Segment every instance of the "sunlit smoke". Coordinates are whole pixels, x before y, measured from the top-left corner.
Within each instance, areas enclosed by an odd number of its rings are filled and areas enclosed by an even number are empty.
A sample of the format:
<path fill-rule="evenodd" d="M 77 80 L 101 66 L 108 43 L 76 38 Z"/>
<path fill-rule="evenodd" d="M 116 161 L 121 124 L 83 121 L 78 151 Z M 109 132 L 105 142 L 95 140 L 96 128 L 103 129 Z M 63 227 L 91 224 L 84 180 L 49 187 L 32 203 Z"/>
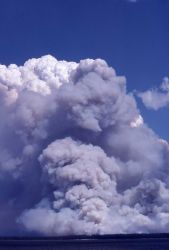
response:
<path fill-rule="evenodd" d="M 169 232 L 169 180 L 168 176 L 169 152 L 168 143 L 159 138 L 145 123 L 137 107 L 136 101 L 132 94 L 126 92 L 126 79 L 122 76 L 117 76 L 115 70 L 107 65 L 106 61 L 99 59 L 94 60 L 90 59 L 83 60 L 78 63 L 72 62 L 60 61 L 49 55 L 36 59 L 29 60 L 22 66 L 13 65 L 6 66 L 0 65 L 0 183 L 0 203 L 1 207 L 0 220 L 0 235 L 22 235 L 35 234 L 48 236 L 82 234 L 90 235 L 97 234 Z"/>

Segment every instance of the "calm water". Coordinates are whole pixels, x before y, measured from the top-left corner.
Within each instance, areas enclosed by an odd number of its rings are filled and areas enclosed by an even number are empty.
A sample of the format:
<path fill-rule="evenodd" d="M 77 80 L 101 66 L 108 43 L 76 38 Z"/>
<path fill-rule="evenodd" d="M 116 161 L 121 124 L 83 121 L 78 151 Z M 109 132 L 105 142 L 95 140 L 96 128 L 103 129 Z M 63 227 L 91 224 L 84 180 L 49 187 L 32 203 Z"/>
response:
<path fill-rule="evenodd" d="M 30 250 L 28 249 L 35 250 L 52 250 L 56 249 L 61 250 L 125 250 L 123 249 L 132 250 L 169 250 L 169 235 L 161 236 L 163 235 L 158 235 L 138 236 L 133 235 L 131 236 L 111 236 L 77 237 L 79 238 L 74 237 L 46 238 L 28 238 L 0 238 L 0 250 L 14 249 L 15 250 L 20 249 Z"/>

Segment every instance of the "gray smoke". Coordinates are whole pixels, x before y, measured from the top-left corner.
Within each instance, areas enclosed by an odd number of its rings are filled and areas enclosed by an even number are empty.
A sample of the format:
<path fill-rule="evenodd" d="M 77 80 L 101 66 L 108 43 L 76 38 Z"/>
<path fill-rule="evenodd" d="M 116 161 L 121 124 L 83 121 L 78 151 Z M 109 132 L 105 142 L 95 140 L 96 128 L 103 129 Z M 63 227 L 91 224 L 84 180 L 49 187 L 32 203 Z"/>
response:
<path fill-rule="evenodd" d="M 53 56 L 45 56 L 38 59 L 28 60 L 24 65 L 19 67 L 13 64 L 8 66 L 0 65 L 0 155 L 0 204 L 1 208 L 0 219 L 0 235 L 23 235 L 34 234 L 50 236 L 55 235 L 132 233 L 169 232 L 169 147 L 167 142 L 159 138 L 144 122 L 132 94 L 126 92 L 126 81 L 124 77 L 117 76 L 114 69 L 108 66 L 105 61 L 99 59 L 95 60 L 87 59 L 78 63 L 62 61 L 57 61 Z"/>

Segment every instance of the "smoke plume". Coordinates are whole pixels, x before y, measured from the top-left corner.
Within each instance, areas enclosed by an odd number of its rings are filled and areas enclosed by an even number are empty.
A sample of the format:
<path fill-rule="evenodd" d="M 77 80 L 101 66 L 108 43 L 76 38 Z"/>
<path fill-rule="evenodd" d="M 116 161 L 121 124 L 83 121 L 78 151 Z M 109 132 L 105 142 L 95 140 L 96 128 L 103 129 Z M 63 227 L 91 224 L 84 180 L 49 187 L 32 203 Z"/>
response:
<path fill-rule="evenodd" d="M 152 109 L 156 111 L 161 108 L 165 107 L 169 105 L 169 79 L 168 77 L 164 77 L 162 84 L 161 83 L 159 90 L 158 88 L 147 90 L 148 91 L 138 93 L 138 97 L 140 97 L 143 103 L 148 109 Z"/>
<path fill-rule="evenodd" d="M 60 61 L 51 56 L 44 56 L 40 58 L 28 60 L 22 67 L 13 64 L 8 66 L 0 65 L 0 188 L 0 204 L 1 208 L 0 219 L 0 235 L 43 235 L 48 236 L 82 234 L 146 233 L 155 232 L 169 232 L 169 147 L 167 142 L 161 139 L 145 124 L 132 94 L 126 92 L 126 81 L 124 77 L 117 76 L 115 70 L 108 66 L 106 62 L 100 59 L 94 60 L 89 59 L 83 60 L 79 63 Z"/>

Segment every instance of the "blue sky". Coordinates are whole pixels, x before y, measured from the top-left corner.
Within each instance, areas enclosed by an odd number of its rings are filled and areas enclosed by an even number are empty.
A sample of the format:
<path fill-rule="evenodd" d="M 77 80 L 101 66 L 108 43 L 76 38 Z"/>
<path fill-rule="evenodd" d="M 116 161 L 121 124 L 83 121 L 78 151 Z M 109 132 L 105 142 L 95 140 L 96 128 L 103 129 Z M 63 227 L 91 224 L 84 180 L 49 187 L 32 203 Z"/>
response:
<path fill-rule="evenodd" d="M 37 57 L 47 54 L 51 54 L 59 59 L 78 61 L 85 58 L 103 58 L 112 66 L 116 69 L 117 73 L 126 76 L 128 89 L 130 91 L 134 89 L 141 91 L 145 90 L 161 83 L 163 77 L 169 76 L 169 0 L 138 0 L 136 1 L 122 0 L 20 0 L 0 0 L 0 63 L 5 64 L 15 63 L 18 64 L 23 64 L 28 58 Z M 169 123 L 168 108 L 161 109 L 156 111 L 147 110 L 138 99 L 138 104 L 141 111 L 146 122 L 162 137 L 169 140 L 169 132 L 168 127 Z"/>

